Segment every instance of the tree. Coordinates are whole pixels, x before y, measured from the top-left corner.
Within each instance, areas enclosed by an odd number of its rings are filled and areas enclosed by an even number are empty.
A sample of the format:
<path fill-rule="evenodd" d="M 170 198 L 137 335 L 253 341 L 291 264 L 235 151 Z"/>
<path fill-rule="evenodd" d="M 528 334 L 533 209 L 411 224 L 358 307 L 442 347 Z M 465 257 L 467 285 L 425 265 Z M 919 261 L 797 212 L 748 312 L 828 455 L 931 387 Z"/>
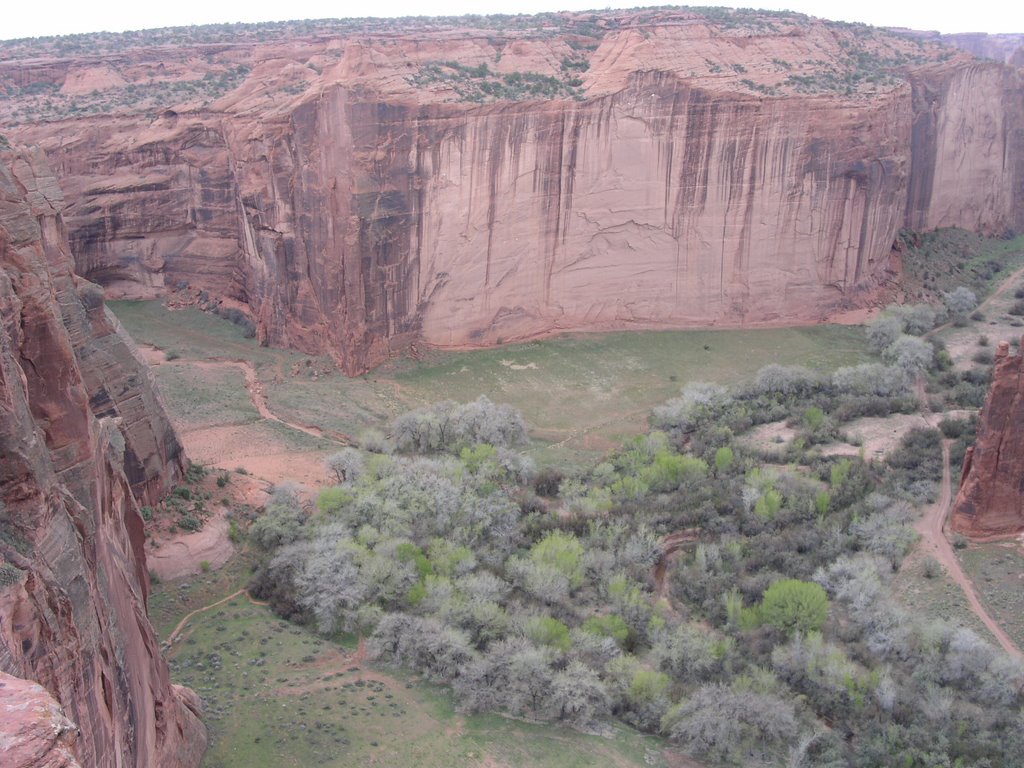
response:
<path fill-rule="evenodd" d="M 829 600 L 824 590 L 819 584 L 795 579 L 783 579 L 774 583 L 765 591 L 759 609 L 759 616 L 762 622 L 776 627 L 790 635 L 797 632 L 806 633 L 820 630 L 827 620 L 829 612 Z"/>
<path fill-rule="evenodd" d="M 533 563 L 540 567 L 549 567 L 564 575 L 572 588 L 578 587 L 583 581 L 582 557 L 584 553 L 584 547 L 573 534 L 555 530 L 550 533 L 543 539 L 533 546 L 530 552 L 530 556 Z"/>
<path fill-rule="evenodd" d="M 403 414 L 392 423 L 391 432 L 398 450 L 425 453 L 444 451 L 454 451 L 481 443 L 487 443 L 497 448 L 508 448 L 526 442 L 527 436 L 525 421 L 519 411 L 506 404 L 494 404 L 486 396 L 481 396 L 468 404 L 458 404 L 451 401 L 444 401 Z"/>
<path fill-rule="evenodd" d="M 548 616 L 536 616 L 528 619 L 524 627 L 525 633 L 531 640 L 539 645 L 546 646 L 562 652 L 568 651 L 572 645 L 568 627 L 563 622 Z"/>
<path fill-rule="evenodd" d="M 792 703 L 770 692 L 753 690 L 749 684 L 738 682 L 730 686 L 719 683 L 705 685 L 667 714 L 662 722 L 662 728 L 668 737 L 690 751 L 739 765 L 760 764 L 777 764 L 772 758 L 798 734 L 798 723 Z"/>
<path fill-rule="evenodd" d="M 974 292 L 963 286 L 959 286 L 951 292 L 944 293 L 943 297 L 949 312 L 955 315 L 963 315 L 975 308 L 977 304 L 977 298 Z"/>
<path fill-rule="evenodd" d="M 676 443 L 680 442 L 700 425 L 710 419 L 716 411 L 732 402 L 732 397 L 726 388 L 716 384 L 703 382 L 691 382 L 683 388 L 679 397 L 670 400 L 663 405 L 654 408 L 651 421 L 653 426 L 666 432 Z"/>
<path fill-rule="evenodd" d="M 732 465 L 734 460 L 734 452 L 729 446 L 723 446 L 717 449 L 715 456 L 715 461 L 716 473 L 721 474 L 727 472 Z"/>
<path fill-rule="evenodd" d="M 579 661 L 573 661 L 562 671 L 557 673 L 552 681 L 549 705 L 556 718 L 576 723 L 586 723 L 604 715 L 608 712 L 610 700 L 606 689 L 596 673 Z"/>
<path fill-rule="evenodd" d="M 877 354 L 881 354 L 896 341 L 903 332 L 903 324 L 900 318 L 890 315 L 881 315 L 870 323 L 866 331 L 870 348 Z"/>
<path fill-rule="evenodd" d="M 355 448 L 347 447 L 327 457 L 324 462 L 328 470 L 339 484 L 355 482 L 364 472 L 364 465 L 362 454 Z"/>
<path fill-rule="evenodd" d="M 900 335 L 883 353 L 884 359 L 894 365 L 911 374 L 928 369 L 932 365 L 934 354 L 933 347 L 926 341 L 918 337 L 907 335 Z"/>
<path fill-rule="evenodd" d="M 832 376 L 832 384 L 841 394 L 862 395 L 876 395 L 882 397 L 893 397 L 907 395 L 909 388 L 909 379 L 905 370 L 895 366 L 888 366 L 877 363 L 866 363 L 857 366 L 838 368 Z"/>
<path fill-rule="evenodd" d="M 302 506 L 297 487 L 287 482 L 275 487 L 264 509 L 264 513 L 249 528 L 249 538 L 259 547 L 267 551 L 296 542 L 302 535 L 307 516 Z"/>

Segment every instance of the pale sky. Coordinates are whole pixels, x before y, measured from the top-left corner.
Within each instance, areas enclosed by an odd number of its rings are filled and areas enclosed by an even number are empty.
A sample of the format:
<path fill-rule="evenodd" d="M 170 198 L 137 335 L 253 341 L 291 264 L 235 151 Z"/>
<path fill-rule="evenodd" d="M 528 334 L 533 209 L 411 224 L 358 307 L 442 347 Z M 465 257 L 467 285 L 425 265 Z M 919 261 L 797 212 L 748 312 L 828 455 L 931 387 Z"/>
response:
<path fill-rule="evenodd" d="M 126 0 L 91 2 L 87 0 L 7 0 L 0 24 L 0 39 L 103 31 L 116 31 L 210 23 L 271 21 L 358 16 L 453 15 L 472 13 L 528 13 L 563 10 L 586 10 L 605 6 L 598 0 L 377 0 L 365 4 L 322 0 L 287 0 L 270 4 L 256 0 Z M 1024 32 L 1024 4 L 1017 0 L 970 0 L 966 2 L 901 2 L 897 0 L 791 0 L 782 3 L 749 1 L 727 5 L 791 10 L 836 20 L 863 22 L 879 26 L 900 26 L 944 32 Z M 694 4 L 714 5 L 716 0 L 695 0 Z M 630 7 L 627 3 L 606 7 Z"/>

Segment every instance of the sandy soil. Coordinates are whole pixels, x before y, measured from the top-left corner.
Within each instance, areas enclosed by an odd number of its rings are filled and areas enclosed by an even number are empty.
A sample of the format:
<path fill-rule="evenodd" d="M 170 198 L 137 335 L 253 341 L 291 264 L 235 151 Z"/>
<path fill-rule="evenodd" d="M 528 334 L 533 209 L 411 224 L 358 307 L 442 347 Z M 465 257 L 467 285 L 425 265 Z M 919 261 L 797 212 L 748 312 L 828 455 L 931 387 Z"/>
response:
<path fill-rule="evenodd" d="M 919 414 L 894 414 L 884 417 L 864 417 L 850 422 L 843 427 L 843 433 L 854 443 L 847 442 L 827 444 L 821 447 L 821 454 L 826 455 L 860 455 L 862 450 L 864 458 L 869 461 L 880 459 L 897 447 L 905 434 L 913 428 L 927 428 L 930 424 Z"/>
<path fill-rule="evenodd" d="M 149 539 L 146 543 L 146 561 L 150 570 L 162 579 L 173 579 L 197 573 L 202 570 L 202 563 L 207 562 L 209 568 L 216 569 L 225 564 L 234 553 L 234 548 L 228 537 L 229 525 L 224 508 L 219 506 L 214 515 L 204 523 L 201 530 L 191 533 L 183 533 L 156 540 L 159 546 L 155 546 Z"/>
<path fill-rule="evenodd" d="M 796 436 L 797 430 L 786 425 L 785 421 L 777 421 L 758 425 L 740 436 L 738 440 L 743 443 L 761 451 L 783 450 Z"/>
<path fill-rule="evenodd" d="M 235 506 L 262 507 L 268 498 L 269 483 L 255 477 L 233 474 L 229 483 L 223 488 L 216 487 L 216 477 L 210 474 L 203 483 L 204 489 L 215 494 L 211 504 L 213 512 L 199 531 L 170 533 L 168 529 L 169 519 L 157 520 L 147 528 L 152 537 L 147 538 L 145 546 L 148 569 L 162 579 L 173 579 L 201 572 L 205 561 L 213 569 L 218 569 L 227 562 L 234 553 L 234 547 L 229 538 L 230 522 L 227 517 L 227 508 L 218 502 L 225 497 Z"/>
<path fill-rule="evenodd" d="M 251 425 L 221 425 L 193 428 L 178 424 L 178 432 L 190 460 L 209 466 L 231 471 L 241 468 L 250 474 L 273 484 L 289 480 L 315 488 L 329 481 L 323 465 L 324 451 L 298 451 L 261 433 L 258 437 L 252 433 Z M 317 438 L 331 440 L 341 445 L 350 445 L 353 441 L 346 435 L 327 433 L 315 426 L 292 422 L 274 413 L 269 407 L 262 384 L 253 365 L 247 361 L 235 360 L 187 361 L 187 364 L 200 368 L 214 368 L 233 367 L 242 370 L 252 404 L 263 419 L 275 422 Z M 138 345 L 144 360 L 153 367 L 167 362 L 164 350 L 148 345 Z"/>
<path fill-rule="evenodd" d="M 249 474 L 275 484 L 290 480 L 304 485 L 321 486 L 329 481 L 323 463 L 325 453 L 317 451 L 298 451 L 283 444 L 275 442 L 261 433 L 257 440 L 251 427 L 247 425 L 233 425 L 178 430 L 188 456 L 194 461 L 208 466 L 231 471 L 242 468 Z"/>

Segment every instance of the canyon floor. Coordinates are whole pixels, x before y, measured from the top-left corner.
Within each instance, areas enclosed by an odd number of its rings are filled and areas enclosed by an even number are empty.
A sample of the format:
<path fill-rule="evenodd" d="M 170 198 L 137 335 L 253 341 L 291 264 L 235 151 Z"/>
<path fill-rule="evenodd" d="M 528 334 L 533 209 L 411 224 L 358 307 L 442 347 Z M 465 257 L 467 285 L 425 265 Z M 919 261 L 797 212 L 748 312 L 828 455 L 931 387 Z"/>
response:
<path fill-rule="evenodd" d="M 312 490 L 328 481 L 321 460 L 367 428 L 380 428 L 401 411 L 444 398 L 466 400 L 482 393 L 521 408 L 531 426 L 532 452 L 539 463 L 580 464 L 592 462 L 624 438 L 644 430 L 651 407 L 673 395 L 688 380 L 709 380 L 730 383 L 748 379 L 766 362 L 809 365 L 824 370 L 868 359 L 862 328 L 837 326 L 751 331 L 700 331 L 578 335 L 483 351 L 422 353 L 420 360 L 401 360 L 355 380 L 340 376 L 324 360 L 259 346 L 227 321 L 191 309 L 170 311 L 156 302 L 115 302 L 112 306 L 151 362 L 190 457 L 228 475 L 223 495 L 232 504 L 258 506 L 260 490 L 271 483 L 294 479 Z M 150 606 L 159 635 L 165 639 L 179 629 L 167 651 L 176 679 L 195 688 L 207 700 L 213 745 L 204 765 L 574 765 L 695 765 L 658 740 L 619 727 L 597 736 L 490 716 L 463 716 L 454 711 L 451 697 L 432 685 L 365 662 L 355 637 L 339 646 L 280 620 L 244 594 L 249 565 L 243 549 L 218 569 L 219 560 L 155 586 Z M 925 564 L 936 542 L 926 535 L 893 581 L 898 597 L 930 617 L 974 629 L 998 641 L 987 629 L 994 621 L 1018 648 L 1024 640 L 1024 608 L 1019 597 L 1024 570 L 1024 539 L 945 548 L 954 559 L 936 573 Z M 997 340 L 1016 336 L 1024 327 L 1010 311 L 1023 275 L 1017 272 L 1005 279 L 982 307 L 984 318 L 936 329 L 961 369 Z M 906 430 L 964 410 L 854 422 L 845 438 L 823 450 L 881 456 L 896 445 Z M 745 436 L 764 447 L 789 440 L 785 425 L 768 425 Z M 918 526 L 942 532 L 949 487 Z M 978 598 L 973 607 L 962 588 L 966 579 Z M 161 550 L 182 539 L 162 532 Z"/>

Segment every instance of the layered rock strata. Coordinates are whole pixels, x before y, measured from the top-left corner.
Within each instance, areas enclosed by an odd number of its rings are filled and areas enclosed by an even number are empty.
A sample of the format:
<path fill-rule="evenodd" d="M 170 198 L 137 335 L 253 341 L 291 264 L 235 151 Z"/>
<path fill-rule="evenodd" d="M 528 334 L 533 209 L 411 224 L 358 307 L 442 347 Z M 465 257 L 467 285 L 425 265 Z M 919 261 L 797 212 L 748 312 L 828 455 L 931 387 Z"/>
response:
<path fill-rule="evenodd" d="M 991 234 L 1024 227 L 1024 90 L 1020 70 L 925 41 L 794 16 L 727 12 L 724 22 L 690 11 L 559 14 L 495 28 L 458 28 L 416 19 L 396 28 L 331 29 L 261 43 L 140 47 L 90 56 L 35 56 L 14 46 L 0 72 L 25 82 L 20 94 L 58 88 L 51 100 L 88 105 L 94 115 L 19 124 L 11 131 L 50 152 L 70 200 L 67 219 L 79 271 L 117 296 L 160 296 L 185 284 L 248 310 L 262 342 L 333 356 L 349 374 L 366 370 L 415 339 L 443 347 L 480 346 L 567 330 L 804 322 L 871 301 L 890 273 L 891 244 L 900 228 L 962 227 Z M 187 95 L 218 74 L 226 88 L 213 101 Z M 16 123 L 34 95 L 3 103 Z M 80 95 L 93 82 L 97 96 Z"/>
<path fill-rule="evenodd" d="M 1016 354 L 1011 354 L 1008 342 L 1002 341 L 997 348 L 992 385 L 979 419 L 976 442 L 966 453 L 959 489 L 952 512 L 952 527 L 955 532 L 978 538 L 1012 535 L 1024 531 L 1024 356 L 1019 346 Z"/>
<path fill-rule="evenodd" d="M 206 742 L 195 695 L 173 686 L 147 614 L 148 575 L 143 552 L 144 532 L 138 504 L 161 496 L 182 471 L 182 451 L 157 396 L 147 368 L 104 305 L 101 288 L 74 275 L 61 214 L 64 203 L 56 181 L 39 152 L 0 151 L 0 665 L 3 706 L 11 708 L 11 690 L 28 680 L 37 681 L 63 710 L 60 717 L 35 689 L 25 689 L 24 712 L 34 707 L 46 716 L 34 727 L 27 723 L 13 736 L 6 729 L 18 725 L 4 716 L 4 736 L 45 747 L 39 739 L 50 733 L 53 744 L 39 756 L 39 765 L 128 766 L 197 766 Z M 4 751 L 3 765 L 14 755 L 34 755 L 32 744 L 23 751 Z"/>

